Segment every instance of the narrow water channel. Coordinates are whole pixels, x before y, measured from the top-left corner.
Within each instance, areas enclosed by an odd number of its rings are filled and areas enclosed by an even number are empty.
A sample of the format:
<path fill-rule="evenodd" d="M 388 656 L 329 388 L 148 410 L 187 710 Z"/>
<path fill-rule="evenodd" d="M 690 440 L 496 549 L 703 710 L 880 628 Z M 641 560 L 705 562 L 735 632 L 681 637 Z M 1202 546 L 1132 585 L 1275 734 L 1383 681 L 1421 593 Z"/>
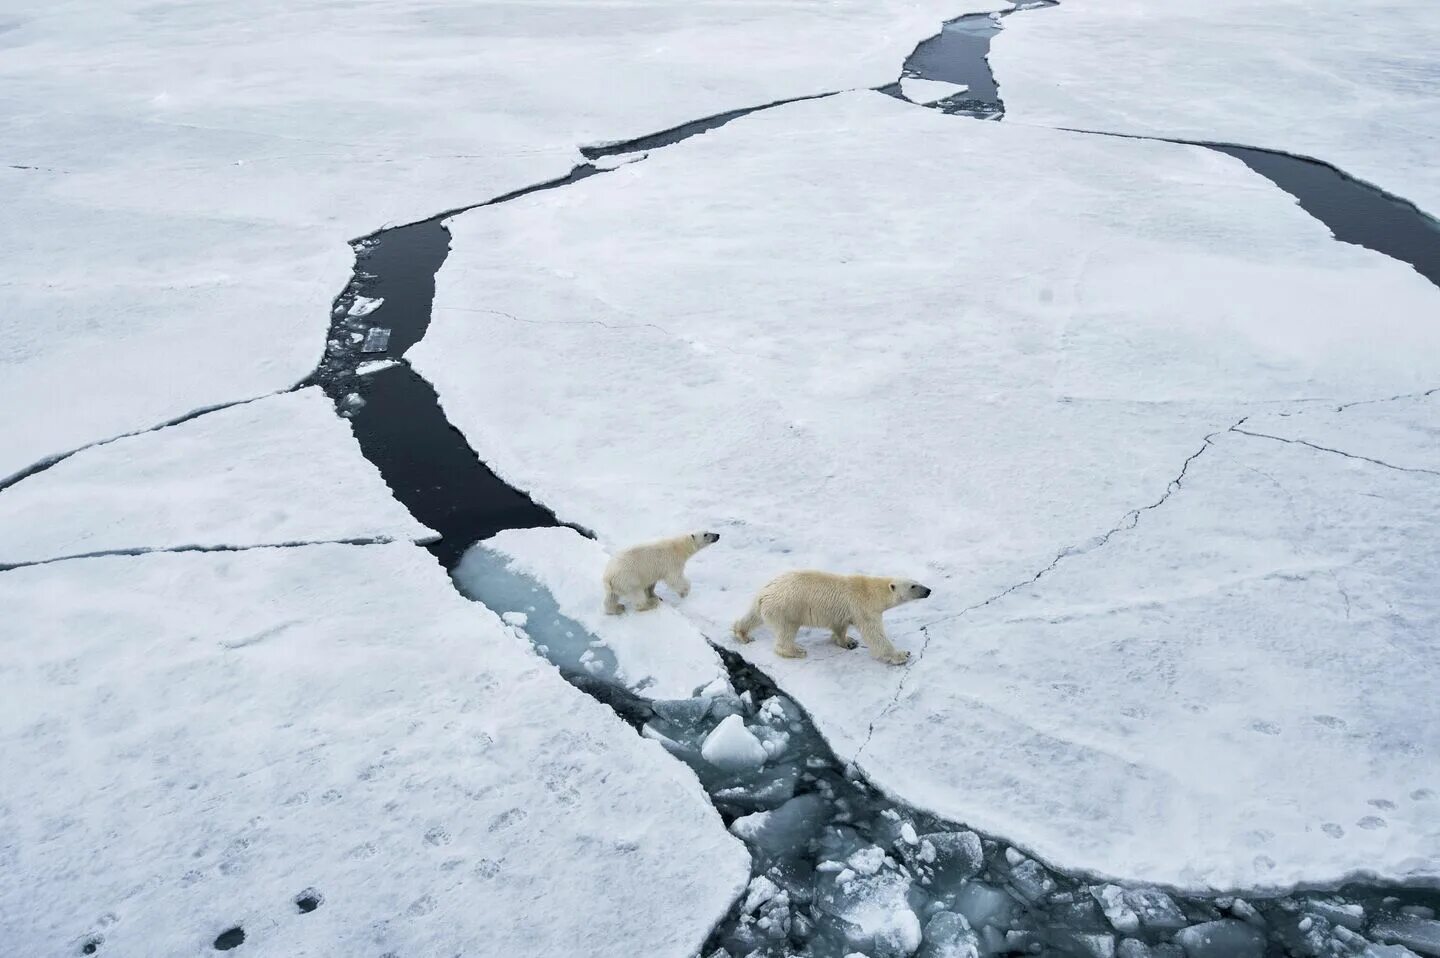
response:
<path fill-rule="evenodd" d="M 750 887 L 719 924 L 701 952 L 707 958 L 817 958 L 1044 954 L 1100 958 L 1252 958 L 1287 955 L 1404 958 L 1383 942 L 1404 942 L 1428 955 L 1440 955 L 1440 938 L 1429 942 L 1440 895 L 1430 890 L 1355 886 L 1274 898 L 1180 896 L 1159 888 L 1120 887 L 1058 872 L 998 839 L 891 801 L 836 758 L 799 706 L 736 655 L 720 648 L 730 685 L 673 701 L 647 701 L 615 678 L 613 662 L 584 653 L 595 639 L 562 614 L 537 582 L 493 573 L 457 576 L 457 588 L 498 613 L 523 613 L 524 634 L 581 690 L 605 702 L 641 734 L 655 740 L 693 769 L 725 821 L 751 850 L 754 874 Z M 442 222 L 458 210 L 356 241 L 356 277 L 337 299 L 326 354 L 314 377 L 352 424 L 363 452 L 414 516 L 442 534 L 431 550 L 448 569 L 455 569 L 471 545 L 505 529 L 557 525 L 561 518 L 496 477 L 447 420 L 432 387 L 402 359 L 429 327 L 437 272 L 449 251 L 449 235 Z M 1358 243 L 1409 263 L 1440 285 L 1440 231 L 1419 211 L 1321 164 L 1258 150 L 1213 146 L 1231 154 L 1294 196 L 1343 241 Z M 997 120 L 1005 109 L 985 58 L 1000 21 L 986 15 L 955 20 L 907 59 L 904 75 L 967 85 L 967 95 L 935 105 L 944 112 Z M 754 111 L 737 110 L 643 138 L 585 150 L 590 160 L 666 146 Z M 763 762 L 717 764 L 703 750 L 722 725 L 763 745 Z M 559 188 L 602 171 L 582 165 L 570 177 L 481 204 L 492 205 L 538 189 Z M 382 349 L 371 330 L 389 331 Z"/>

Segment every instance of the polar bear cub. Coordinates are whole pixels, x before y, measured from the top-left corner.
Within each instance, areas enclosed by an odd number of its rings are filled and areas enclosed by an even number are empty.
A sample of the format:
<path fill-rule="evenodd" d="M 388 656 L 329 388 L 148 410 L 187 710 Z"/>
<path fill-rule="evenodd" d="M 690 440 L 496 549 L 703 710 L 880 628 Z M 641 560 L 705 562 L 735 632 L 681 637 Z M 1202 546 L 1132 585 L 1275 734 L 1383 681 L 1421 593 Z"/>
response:
<path fill-rule="evenodd" d="M 784 657 L 797 658 L 807 655 L 794 641 L 800 627 L 817 627 L 831 630 L 833 642 L 851 650 L 857 643 L 845 633 L 849 626 L 855 625 L 874 658 L 893 664 L 908 662 L 911 653 L 897 650 L 885 635 L 881 619 L 883 612 L 900 604 L 928 597 L 933 590 L 912 580 L 860 575 L 840 575 L 817 571 L 791 571 L 778 576 L 762 587 L 746 615 L 732 626 L 735 636 L 742 644 L 752 641 L 750 631 L 763 622 L 776 635 L 775 653 Z"/>
<path fill-rule="evenodd" d="M 605 593 L 604 610 L 607 614 L 620 614 L 625 610 L 620 598 L 643 595 L 643 601 L 633 607 L 637 611 L 647 611 L 656 607 L 659 601 L 655 593 L 656 583 L 663 581 L 682 598 L 689 594 L 691 585 L 683 573 L 687 560 L 697 552 L 719 540 L 719 534 L 712 532 L 695 532 L 627 548 L 616 554 L 607 564 L 603 576 Z"/>

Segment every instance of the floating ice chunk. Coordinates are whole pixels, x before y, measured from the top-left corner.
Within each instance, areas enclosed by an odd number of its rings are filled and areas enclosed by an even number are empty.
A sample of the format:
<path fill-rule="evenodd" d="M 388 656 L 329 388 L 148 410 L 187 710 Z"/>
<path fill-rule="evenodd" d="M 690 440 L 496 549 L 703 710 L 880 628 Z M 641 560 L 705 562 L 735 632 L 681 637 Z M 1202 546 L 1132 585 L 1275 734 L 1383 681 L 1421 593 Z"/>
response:
<path fill-rule="evenodd" d="M 1147 888 L 1124 889 L 1123 896 L 1128 907 L 1135 912 L 1144 927 L 1155 930 L 1172 930 L 1184 927 L 1189 922 L 1169 895 L 1159 889 Z"/>
<path fill-rule="evenodd" d="M 705 760 L 717 768 L 727 771 L 735 772 L 751 770 L 763 766 L 768 755 L 759 740 L 747 729 L 740 715 L 731 715 L 720 722 L 705 739 L 701 751 Z"/>
<path fill-rule="evenodd" d="M 963 916 L 950 912 L 940 911 L 930 918 L 924 928 L 922 944 L 915 958 L 979 958 L 979 943 L 972 929 Z"/>
<path fill-rule="evenodd" d="M 363 376 L 372 374 L 399 364 L 397 360 L 389 359 L 383 360 L 370 360 L 360 363 L 356 370 L 357 374 Z"/>
<path fill-rule="evenodd" d="M 1248 924 L 1234 919 L 1221 919 L 1184 928 L 1176 934 L 1175 941 L 1183 947 L 1186 958 L 1261 958 L 1265 951 L 1265 939 L 1263 934 Z"/>
<path fill-rule="evenodd" d="M 948 82 L 909 77 L 904 77 L 900 82 L 902 95 L 911 102 L 920 105 L 930 105 L 968 91 L 968 85 Z"/>
<path fill-rule="evenodd" d="M 517 627 L 522 628 L 527 624 L 529 616 L 526 613 L 517 611 L 508 611 L 501 614 L 501 618 L 505 623 Z"/>
<path fill-rule="evenodd" d="M 745 900 L 742 906 L 742 911 L 747 914 L 754 914 L 760 907 L 783 893 L 775 883 L 765 876 L 761 875 L 753 878 L 749 885 Z"/>
<path fill-rule="evenodd" d="M 640 151 L 599 157 L 591 161 L 591 165 L 602 171 L 608 171 L 616 169 L 622 166 L 640 162 L 647 158 L 649 154 L 647 151 Z"/>
<path fill-rule="evenodd" d="M 841 921 L 844 926 L 847 944 L 875 958 L 904 958 L 913 954 L 920 945 L 922 937 L 919 919 L 911 909 L 907 896 L 911 883 L 900 873 L 887 870 L 874 875 L 843 880 L 838 875 L 833 882 L 826 882 L 817 900 L 818 907 Z"/>
<path fill-rule="evenodd" d="M 1011 886 L 1028 901 L 1037 901 L 1055 889 L 1055 882 L 1036 861 L 1026 859 L 1011 869 L 1009 878 Z"/>
<path fill-rule="evenodd" d="M 1149 945 L 1139 939 L 1127 938 L 1121 941 L 1117 948 L 1117 958 L 1152 958 L 1152 951 Z"/>
<path fill-rule="evenodd" d="M 362 349 L 362 353 L 370 353 L 383 352 L 387 350 L 391 333 L 391 329 L 380 327 L 373 327 L 367 331 Z"/>
<path fill-rule="evenodd" d="M 357 318 L 366 316 L 373 312 L 382 305 L 384 301 L 383 297 L 373 298 L 361 296 L 357 296 L 346 314 L 348 317 Z"/>
<path fill-rule="evenodd" d="M 900 834 L 901 840 L 908 845 L 918 845 L 918 838 L 913 825 L 909 822 L 905 822 L 901 827 Z"/>
<path fill-rule="evenodd" d="M 883 866 L 885 862 L 885 853 L 879 846 L 871 846 L 855 852 L 847 860 L 847 864 L 860 875 L 868 876 L 876 874 Z"/>
<path fill-rule="evenodd" d="M 1140 928 L 1140 920 L 1138 915 L 1125 899 L 1123 889 L 1115 885 L 1091 886 L 1090 892 L 1101 906 L 1107 919 L 1116 930 L 1125 933 L 1133 933 Z"/>
<path fill-rule="evenodd" d="M 1005 927 L 1010 923 L 1015 909 L 1015 902 L 1002 890 L 982 882 L 968 882 L 955 897 L 955 909 L 963 915 L 972 927 L 977 928 L 988 926 Z"/>
<path fill-rule="evenodd" d="M 1069 932 L 1066 936 L 1069 940 L 1075 953 L 1090 958 L 1116 958 L 1116 943 L 1113 935 L 1101 933 Z"/>
<path fill-rule="evenodd" d="M 1440 956 L 1440 921 L 1402 914 L 1378 918 L 1370 927 L 1370 935 L 1386 943 L 1403 945 L 1412 950 L 1428 956 Z"/>
<path fill-rule="evenodd" d="M 921 838 L 931 846 L 933 858 L 934 881 L 939 884 L 963 881 L 976 875 L 983 869 L 984 855 L 982 841 L 976 833 L 967 830 L 956 832 L 940 832 L 928 833 Z M 922 844 L 921 852 L 926 848 Z"/>
<path fill-rule="evenodd" d="M 1333 924 L 1345 927 L 1353 931 L 1359 931 L 1363 927 L 1365 912 L 1361 905 L 1333 899 L 1308 899 L 1303 904 L 1306 910 L 1325 918 Z"/>

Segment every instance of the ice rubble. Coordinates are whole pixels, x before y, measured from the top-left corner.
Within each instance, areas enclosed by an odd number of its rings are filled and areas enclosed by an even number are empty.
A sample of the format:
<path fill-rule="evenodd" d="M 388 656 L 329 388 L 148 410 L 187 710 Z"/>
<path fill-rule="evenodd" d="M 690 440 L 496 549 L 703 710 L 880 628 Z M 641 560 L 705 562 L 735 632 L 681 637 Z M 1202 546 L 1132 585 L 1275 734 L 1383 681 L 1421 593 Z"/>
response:
<path fill-rule="evenodd" d="M 602 610 L 600 579 L 609 555 L 596 543 L 567 527 L 508 530 L 470 548 L 453 573 L 460 590 L 491 608 L 525 614 L 533 620 L 522 625 L 530 637 L 549 646 L 594 642 L 614 657 L 615 678 L 630 689 L 652 699 L 682 699 L 725 676 L 725 669 L 716 654 L 691 624 L 667 604 L 650 612 L 608 617 Z M 554 602 L 554 614 L 535 615 L 536 605 Z"/>
<path fill-rule="evenodd" d="M 968 86 L 964 84 L 909 77 L 900 80 L 901 91 L 904 97 L 914 103 L 924 105 L 933 104 L 968 91 Z"/>
<path fill-rule="evenodd" d="M 625 5 L 400 0 L 375 10 L 302 0 L 238 16 L 234 4 L 213 0 L 167 5 L 141 0 L 92 3 L 24 0 L 6 5 L 0 73 L 8 104 L 0 112 L 0 230 L 10 237 L 0 323 L 5 349 L 0 385 L 0 480 L 44 458 L 205 407 L 286 389 L 312 369 L 331 299 L 349 275 L 351 255 L 344 242 L 390 223 L 413 221 L 568 172 L 584 143 L 632 137 L 711 114 L 808 93 L 888 83 L 913 44 L 955 13 L 1004 6 L 1003 0 L 842 0 L 817 13 L 785 2 L 738 7 L 724 0 L 647 0 Z"/>
<path fill-rule="evenodd" d="M 1440 214 L 1440 112 L 1435 109 L 1435 50 L 1440 44 L 1440 26 L 1430 0 L 1388 0 L 1359 4 L 1349 0 L 1292 0 L 1255 4 L 1240 0 L 1171 0 L 1160 7 L 1138 0 L 1066 0 L 1058 6 L 1006 18 L 1004 33 L 991 44 L 990 61 L 1001 82 L 1008 118 L 1024 123 L 1252 145 L 1318 158 L 1414 202 L 1433 217 Z"/>
<path fill-rule="evenodd" d="M 69 956 L 96 942 L 99 955 L 195 955 L 230 927 L 244 929 L 244 955 L 323 956 L 340 954 L 691 955 L 748 879 L 748 857 L 723 827 L 690 774 L 596 703 L 576 692 L 487 612 L 457 595 L 434 560 L 418 547 L 395 544 L 76 560 L 0 574 L 6 694 L 0 712 L 0 833 L 0 938 L 8 955 Z"/>
<path fill-rule="evenodd" d="M 921 659 L 907 673 L 817 640 L 804 663 L 775 660 L 764 641 L 743 649 L 807 707 L 841 757 L 854 758 L 879 718 L 861 765 L 897 797 L 1017 840 L 1060 866 L 1194 887 L 1332 880 L 1360 868 L 1389 878 L 1436 873 L 1435 827 L 1411 808 L 1368 831 L 1353 803 L 1408 794 L 1436 745 L 1432 736 L 1393 725 L 1386 690 L 1435 681 L 1433 663 L 1372 661 L 1360 650 L 1420 643 L 1430 600 L 1363 564 L 1354 571 L 1376 607 L 1399 602 L 1408 618 L 1368 617 L 1352 652 L 1294 662 L 1311 632 L 1329 650 L 1347 630 L 1334 586 L 1323 564 L 1287 564 L 1302 586 L 1260 594 L 1234 618 L 1205 618 L 1198 598 L 1178 636 L 1150 620 L 1136 639 L 1158 659 L 1132 662 L 1081 623 L 1008 629 L 1003 647 L 977 644 L 969 610 L 1068 562 L 1086 566 L 1179 495 L 1177 482 L 1239 418 L 1325 396 L 1339 402 L 1432 389 L 1440 375 L 1439 293 L 1404 265 L 1341 243 L 1238 161 L 1197 148 L 960 121 L 862 93 L 758 113 L 601 178 L 454 219 L 454 251 L 438 277 L 436 322 L 412 355 L 477 453 L 508 480 L 616 545 L 660 527 L 706 524 L 725 535 L 697 569 L 683 611 L 718 640 L 761 582 L 780 569 L 807 566 L 914 576 L 937 588 L 933 596 L 887 616 L 893 638 Z M 1262 546 L 1228 517 L 1248 514 L 1254 474 L 1244 469 L 1188 521 L 1195 541 L 1216 551 L 1187 562 L 1216 574 L 1305 550 L 1306 531 L 1288 525 Z M 1384 526 L 1375 541 L 1401 570 L 1434 567 L 1427 541 Z M 1290 715 L 1313 690 L 1371 736 Z M 1120 578 L 1097 579 L 1090 600 L 1099 609 L 1137 601 Z M 1342 460 L 1337 490 L 1375 478 Z M 1183 639 L 1191 633 L 1218 658 L 1194 662 Z M 1425 699 L 1409 702 L 1411 730 L 1426 729 Z M 1023 591 L 993 612 L 1021 616 L 1029 598 Z M 956 176 L 1004 188 L 957 191 Z M 1203 597 L 1200 573 L 1171 572 Z M 1330 841 L 1320 827 L 1333 819 L 1348 837 Z M 1300 449 L 1246 437 L 1280 456 Z M 1390 748 L 1380 731 L 1411 743 L 1411 750 Z"/>
<path fill-rule="evenodd" d="M 86 449 L 0 493 L 0 565 L 119 550 L 150 550 L 191 546 L 244 546 L 348 539 L 429 540 L 435 534 L 414 519 L 393 498 L 374 467 L 363 458 L 347 427 L 318 388 L 312 387 L 235 406 L 174 426 Z"/>

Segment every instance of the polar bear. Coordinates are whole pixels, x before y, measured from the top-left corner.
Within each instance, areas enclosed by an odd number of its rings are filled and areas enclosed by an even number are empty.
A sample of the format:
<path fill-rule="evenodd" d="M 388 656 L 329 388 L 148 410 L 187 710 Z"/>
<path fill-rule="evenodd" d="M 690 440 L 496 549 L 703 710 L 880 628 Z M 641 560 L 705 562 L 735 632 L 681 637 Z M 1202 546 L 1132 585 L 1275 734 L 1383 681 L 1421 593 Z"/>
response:
<path fill-rule="evenodd" d="M 897 650 L 885 635 L 881 619 L 883 612 L 898 605 L 929 596 L 933 590 L 912 580 L 860 575 L 840 575 L 817 571 L 793 571 L 779 575 L 762 587 L 746 615 L 732 626 L 735 636 L 742 644 L 752 641 L 750 631 L 763 622 L 776 636 L 775 653 L 783 657 L 798 658 L 807 654 L 794 643 L 799 627 L 817 627 L 831 630 L 833 641 L 843 648 L 852 649 L 858 644 L 845 633 L 849 626 L 855 625 L 874 658 L 892 664 L 905 664 L 911 653 Z"/>
<path fill-rule="evenodd" d="M 719 534 L 712 532 L 695 532 L 627 548 L 618 553 L 607 563 L 603 576 L 605 593 L 604 610 L 607 614 L 621 614 L 624 610 L 620 598 L 644 594 L 644 600 L 633 608 L 637 611 L 647 611 L 656 607 L 659 601 L 655 593 L 655 585 L 662 580 L 682 598 L 689 594 L 691 584 L 684 575 L 685 563 L 695 553 L 719 540 Z"/>

